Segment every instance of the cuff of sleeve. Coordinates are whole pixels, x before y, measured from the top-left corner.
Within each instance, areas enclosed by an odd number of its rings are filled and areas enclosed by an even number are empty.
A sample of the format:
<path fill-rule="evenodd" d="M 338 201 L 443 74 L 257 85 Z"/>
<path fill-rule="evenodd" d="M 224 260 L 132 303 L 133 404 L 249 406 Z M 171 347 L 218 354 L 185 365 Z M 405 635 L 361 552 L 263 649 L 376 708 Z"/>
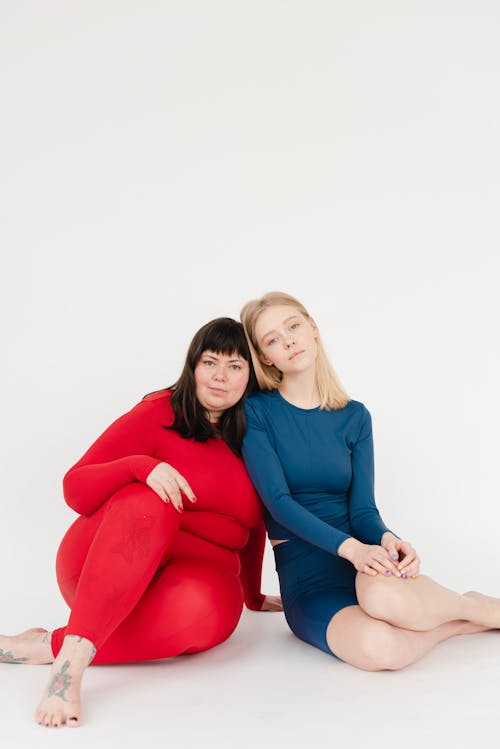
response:
<path fill-rule="evenodd" d="M 265 599 L 265 595 L 260 592 L 257 596 L 250 601 L 246 603 L 246 607 L 251 610 L 256 611 L 260 611 L 262 607 L 263 603 Z"/>
<path fill-rule="evenodd" d="M 144 455 L 131 456 L 131 470 L 135 478 L 140 482 L 145 483 L 148 476 L 155 467 L 163 461 L 153 457 Z"/>

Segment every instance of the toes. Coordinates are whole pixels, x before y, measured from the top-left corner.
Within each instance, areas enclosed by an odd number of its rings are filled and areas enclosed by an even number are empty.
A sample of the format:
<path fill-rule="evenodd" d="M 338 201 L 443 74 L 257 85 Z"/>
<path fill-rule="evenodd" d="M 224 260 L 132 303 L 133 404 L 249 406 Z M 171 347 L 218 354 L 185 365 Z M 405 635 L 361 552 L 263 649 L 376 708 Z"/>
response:
<path fill-rule="evenodd" d="M 80 723 L 80 719 L 79 716 L 74 715 L 69 717 L 66 720 L 66 725 L 69 727 L 78 727 Z"/>
<path fill-rule="evenodd" d="M 51 717 L 50 726 L 53 727 L 59 727 L 64 721 L 64 716 L 62 712 L 55 712 Z"/>

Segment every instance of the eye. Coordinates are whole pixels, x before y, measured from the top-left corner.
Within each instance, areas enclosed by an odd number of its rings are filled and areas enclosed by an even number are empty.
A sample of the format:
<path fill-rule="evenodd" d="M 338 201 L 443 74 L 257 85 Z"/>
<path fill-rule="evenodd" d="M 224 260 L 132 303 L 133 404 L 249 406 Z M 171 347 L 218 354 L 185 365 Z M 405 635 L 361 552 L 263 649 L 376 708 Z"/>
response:
<path fill-rule="evenodd" d="M 266 343 L 267 346 L 272 345 L 277 342 L 278 339 L 276 338 L 271 338 L 273 339 L 269 339 Z"/>
<path fill-rule="evenodd" d="M 203 360 L 203 362 L 202 363 L 206 365 L 211 366 L 215 365 L 215 362 L 212 360 Z"/>
<path fill-rule="evenodd" d="M 299 327 L 301 323 L 297 322 L 295 323 L 294 323 L 290 326 L 292 330 L 293 330 Z"/>
<path fill-rule="evenodd" d="M 232 369 L 237 371 L 242 369 L 242 366 L 238 364 L 235 364 L 231 365 L 231 367 Z"/>

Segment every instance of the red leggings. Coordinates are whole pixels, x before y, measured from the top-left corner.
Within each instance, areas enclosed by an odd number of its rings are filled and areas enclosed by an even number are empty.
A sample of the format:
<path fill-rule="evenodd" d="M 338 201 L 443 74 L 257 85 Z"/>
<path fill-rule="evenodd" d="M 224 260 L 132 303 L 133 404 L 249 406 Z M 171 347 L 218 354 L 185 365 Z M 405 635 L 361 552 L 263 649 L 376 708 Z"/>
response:
<path fill-rule="evenodd" d="M 71 610 L 68 626 L 53 631 L 51 648 L 56 657 L 66 634 L 80 635 L 92 641 L 97 649 L 93 664 L 151 660 L 206 650 L 226 640 L 238 624 L 243 605 L 243 590 L 238 576 L 239 562 L 236 553 L 210 543 L 179 529 L 180 516 L 171 504 L 164 504 L 148 486 L 134 482 L 120 489 L 91 516 L 78 518 L 65 535 L 58 551 L 56 564 L 59 587 Z"/>

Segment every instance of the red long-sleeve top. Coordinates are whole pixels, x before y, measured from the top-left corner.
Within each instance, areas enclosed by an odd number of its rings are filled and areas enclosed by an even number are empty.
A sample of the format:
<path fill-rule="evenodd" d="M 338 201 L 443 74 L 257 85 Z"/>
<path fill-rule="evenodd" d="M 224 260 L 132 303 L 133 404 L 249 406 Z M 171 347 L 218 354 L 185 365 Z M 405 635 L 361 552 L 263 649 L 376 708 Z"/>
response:
<path fill-rule="evenodd" d="M 174 416 L 170 403 L 171 391 L 165 390 L 148 396 L 128 412 L 111 424 L 64 477 L 63 490 L 66 503 L 79 514 L 89 516 L 116 491 L 127 484 L 136 481 L 145 483 L 147 477 L 157 464 L 165 462 L 177 469 L 189 483 L 198 501 L 194 504 L 185 498 L 184 511 L 181 515 L 181 529 L 201 539 L 238 554 L 240 563 L 238 567 L 247 608 L 260 611 L 264 597 L 260 590 L 265 534 L 260 501 L 241 459 L 235 455 L 222 439 L 213 439 L 203 442 L 181 437 L 178 432 L 164 428 L 173 423 Z"/>

